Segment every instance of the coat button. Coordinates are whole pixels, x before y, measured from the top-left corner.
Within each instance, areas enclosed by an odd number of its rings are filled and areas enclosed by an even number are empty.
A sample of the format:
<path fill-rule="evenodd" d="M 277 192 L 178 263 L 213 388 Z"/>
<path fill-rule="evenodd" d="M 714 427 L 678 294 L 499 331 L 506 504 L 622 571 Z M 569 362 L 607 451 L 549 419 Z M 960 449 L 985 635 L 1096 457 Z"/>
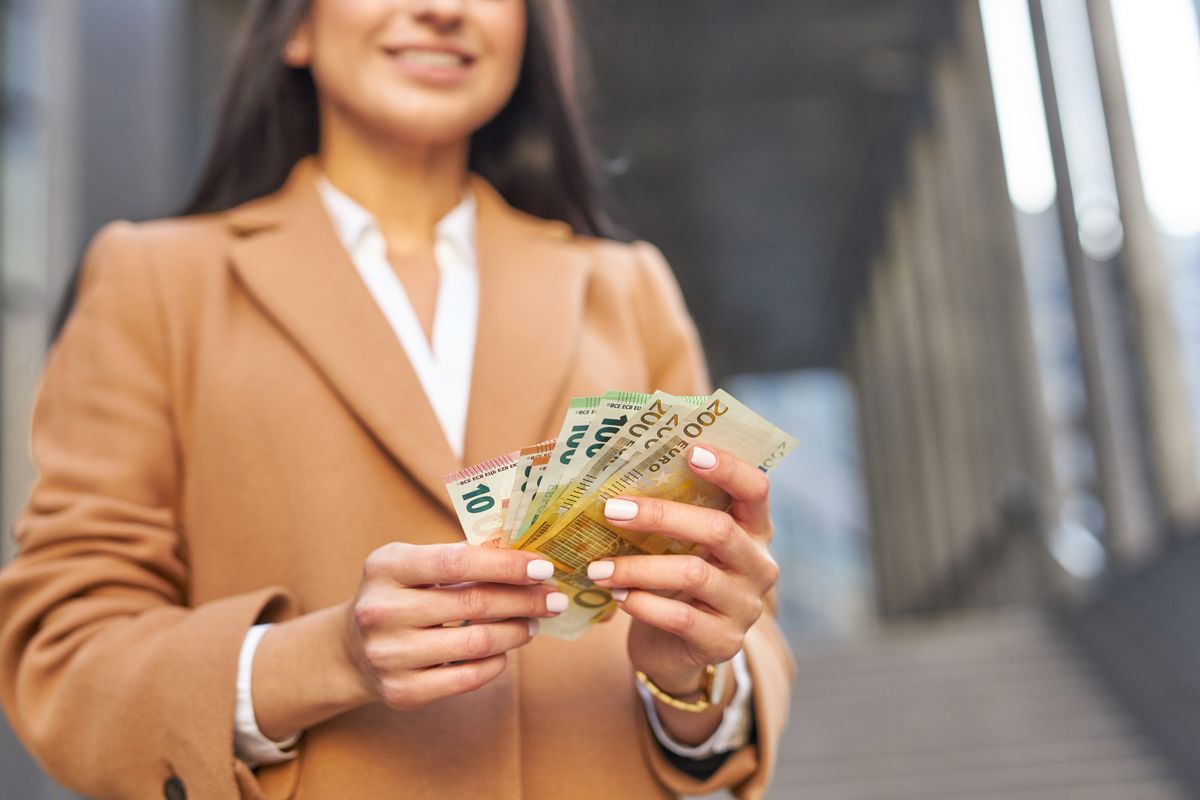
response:
<path fill-rule="evenodd" d="M 182 780 L 176 776 L 171 776 L 164 782 L 163 789 L 163 795 L 166 800 L 186 800 L 187 794 Z"/>

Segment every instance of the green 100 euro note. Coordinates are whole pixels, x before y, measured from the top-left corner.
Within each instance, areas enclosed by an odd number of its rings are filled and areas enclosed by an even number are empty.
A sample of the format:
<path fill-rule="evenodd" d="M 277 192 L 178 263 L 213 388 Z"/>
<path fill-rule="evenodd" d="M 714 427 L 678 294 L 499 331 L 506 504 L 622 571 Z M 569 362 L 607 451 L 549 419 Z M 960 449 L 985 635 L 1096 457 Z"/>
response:
<path fill-rule="evenodd" d="M 546 498 L 537 517 L 525 520 L 520 530 L 508 530 L 509 541 L 504 541 L 495 517 L 485 523 L 479 520 L 496 505 L 479 498 L 492 497 L 493 487 L 484 480 L 472 482 L 474 476 L 491 478 L 498 496 L 508 493 L 502 505 L 512 520 L 514 502 L 530 508 L 528 488 L 515 485 L 517 454 L 509 454 L 446 477 L 446 484 L 469 542 L 533 551 L 555 564 L 554 584 L 572 599 L 567 611 L 555 619 L 542 622 L 541 633 L 562 638 L 577 638 L 593 623 L 609 617 L 616 609 L 608 592 L 592 583 L 586 576 L 587 563 L 601 558 L 631 554 L 685 553 L 695 549 L 691 544 L 666 537 L 609 527 L 603 513 L 605 501 L 614 496 L 648 496 L 714 508 L 724 508 L 730 499 L 723 491 L 697 477 L 688 466 L 688 453 L 694 445 L 710 445 L 769 472 L 796 447 L 798 441 L 720 389 L 709 397 L 676 398 L 662 393 L 636 396 L 640 407 L 601 447 L 583 455 L 584 463 L 571 462 L 573 479 L 552 488 L 553 498 Z M 554 451 L 554 439 L 538 445 L 539 452 Z M 594 397 L 573 406 L 596 406 Z M 646 420 L 652 418 L 659 423 L 646 430 Z M 481 539 L 481 530 L 489 531 L 489 538 Z"/>

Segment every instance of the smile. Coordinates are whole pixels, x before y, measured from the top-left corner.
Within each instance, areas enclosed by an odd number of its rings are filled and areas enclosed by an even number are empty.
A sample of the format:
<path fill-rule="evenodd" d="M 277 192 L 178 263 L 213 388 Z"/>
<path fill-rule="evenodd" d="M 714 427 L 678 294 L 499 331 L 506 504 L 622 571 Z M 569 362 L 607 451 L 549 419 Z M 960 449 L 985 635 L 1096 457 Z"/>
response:
<path fill-rule="evenodd" d="M 401 45 L 382 48 L 384 52 L 399 69 L 410 78 L 429 85 L 446 86 L 456 85 L 465 79 L 472 69 L 475 59 L 472 55 L 455 48 L 432 46 Z"/>
<path fill-rule="evenodd" d="M 388 53 L 402 61 L 434 67 L 449 68 L 457 68 L 470 63 L 470 59 L 462 54 L 446 51 L 418 49 L 412 48 Z"/>

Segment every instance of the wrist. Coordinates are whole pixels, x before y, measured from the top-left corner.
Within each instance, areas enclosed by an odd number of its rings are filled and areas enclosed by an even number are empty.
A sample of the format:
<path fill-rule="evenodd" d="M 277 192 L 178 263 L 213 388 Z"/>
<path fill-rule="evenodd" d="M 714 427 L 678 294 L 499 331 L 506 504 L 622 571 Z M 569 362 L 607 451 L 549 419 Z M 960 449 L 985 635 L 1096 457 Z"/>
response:
<path fill-rule="evenodd" d="M 335 646 L 329 649 L 338 655 L 334 669 L 340 689 L 341 694 L 353 708 L 378 700 L 378 693 L 368 677 L 368 672 L 361 658 L 361 643 L 354 624 L 354 604 L 352 600 L 337 606 L 336 620 L 337 618 Z"/>
<path fill-rule="evenodd" d="M 690 695 L 696 695 L 702 692 L 704 684 L 705 667 L 687 667 L 679 671 L 663 670 L 641 670 L 655 685 L 665 692 L 679 699 L 688 699 Z"/>
<path fill-rule="evenodd" d="M 649 673 L 643 673 L 651 684 L 642 679 L 638 688 L 651 719 L 651 725 L 660 728 L 672 742 L 685 747 L 694 747 L 707 740 L 721 723 L 726 702 L 715 702 L 711 690 L 711 679 L 704 667 L 697 672 L 688 671 L 675 676 L 676 683 L 669 686 L 660 685 Z"/>
<path fill-rule="evenodd" d="M 279 741 L 344 712 L 358 707 L 373 699 L 373 695 L 363 688 L 362 680 L 346 656 L 342 641 L 341 607 L 334 606 L 274 625 L 263 637 L 255 653 L 251 677 L 254 708 L 258 726 L 264 736 Z"/>

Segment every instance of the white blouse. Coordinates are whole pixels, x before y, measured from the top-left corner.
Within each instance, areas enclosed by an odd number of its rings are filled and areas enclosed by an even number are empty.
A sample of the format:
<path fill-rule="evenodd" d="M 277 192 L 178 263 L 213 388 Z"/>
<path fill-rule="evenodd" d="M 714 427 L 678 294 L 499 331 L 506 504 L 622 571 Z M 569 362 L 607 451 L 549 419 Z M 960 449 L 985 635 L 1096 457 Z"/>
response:
<path fill-rule="evenodd" d="M 462 457 L 478 318 L 479 286 L 475 243 L 476 203 L 471 192 L 435 226 L 434 254 L 439 276 L 431 340 L 427 338 L 405 290 L 387 258 L 387 243 L 371 213 L 321 176 L 316 185 L 338 237 L 355 268 L 402 345 L 455 456 Z M 270 624 L 254 625 L 243 640 L 237 673 L 234 741 L 236 754 L 251 767 L 283 762 L 293 757 L 300 732 L 281 742 L 268 739 L 258 728 L 251 693 L 251 679 L 255 649 Z M 665 748 L 681 756 L 700 758 L 738 748 L 747 740 L 751 698 L 751 681 L 743 653 L 738 653 L 732 663 L 738 691 L 713 736 L 700 745 L 688 747 L 672 740 L 661 725 L 649 693 L 638 683 L 654 735 Z"/>

